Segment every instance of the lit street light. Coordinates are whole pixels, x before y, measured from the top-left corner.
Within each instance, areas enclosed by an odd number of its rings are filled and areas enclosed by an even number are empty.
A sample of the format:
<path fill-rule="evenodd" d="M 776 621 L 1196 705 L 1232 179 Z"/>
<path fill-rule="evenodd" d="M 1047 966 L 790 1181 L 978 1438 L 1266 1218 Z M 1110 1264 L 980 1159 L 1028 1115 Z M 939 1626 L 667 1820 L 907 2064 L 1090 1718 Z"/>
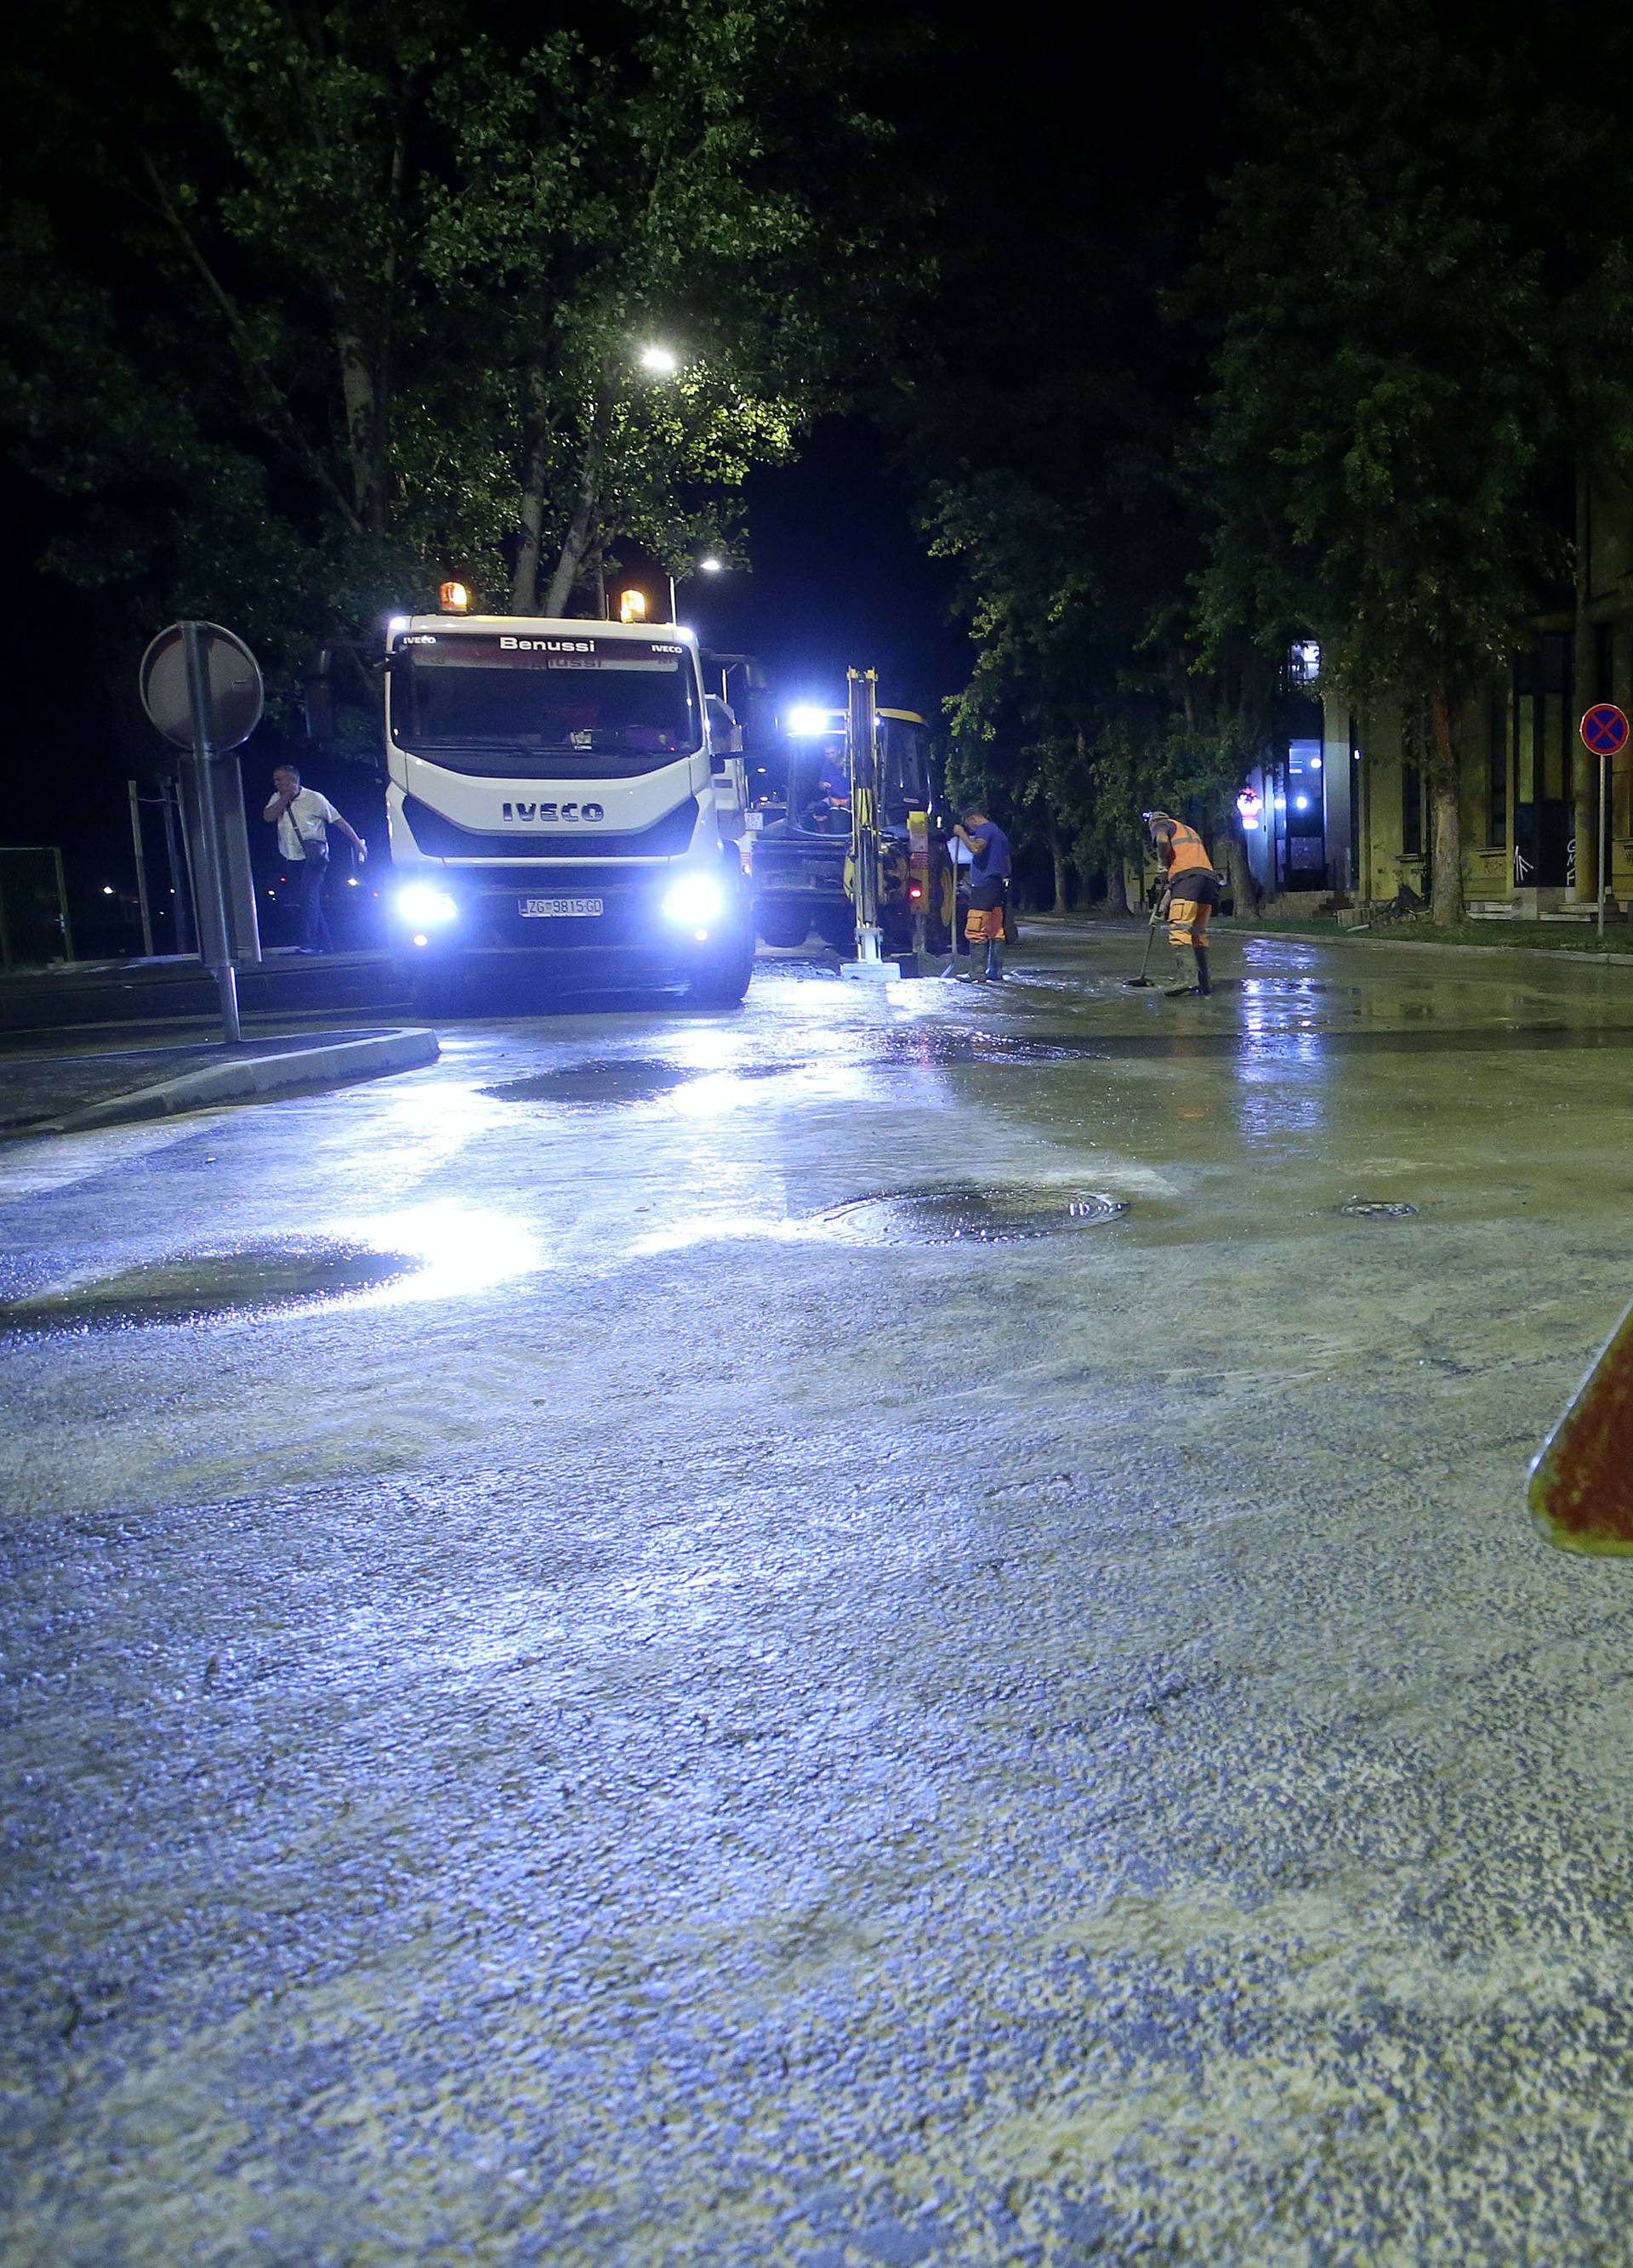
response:
<path fill-rule="evenodd" d="M 654 342 L 641 350 L 639 358 L 640 367 L 650 374 L 661 378 L 673 377 L 680 366 L 679 358 L 671 348 Z"/>
<path fill-rule="evenodd" d="M 677 582 L 690 579 L 692 575 L 698 572 L 717 575 L 726 572 L 726 562 L 718 556 L 711 554 L 699 558 L 678 578 L 670 573 L 669 577 L 670 604 L 670 622 L 677 622 Z"/>

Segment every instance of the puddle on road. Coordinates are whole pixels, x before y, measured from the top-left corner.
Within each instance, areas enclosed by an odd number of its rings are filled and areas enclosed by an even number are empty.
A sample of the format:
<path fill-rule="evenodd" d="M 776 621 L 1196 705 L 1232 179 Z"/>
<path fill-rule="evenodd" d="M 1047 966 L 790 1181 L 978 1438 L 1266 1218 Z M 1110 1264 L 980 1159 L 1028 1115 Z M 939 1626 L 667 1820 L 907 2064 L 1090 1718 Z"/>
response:
<path fill-rule="evenodd" d="M 706 1078 L 742 1082 L 773 1079 L 806 1068 L 805 1059 L 743 1064 L 701 1065 L 640 1059 L 597 1059 L 528 1075 L 481 1089 L 484 1096 L 508 1101 L 534 1101 L 565 1104 L 617 1105 L 654 1101 Z"/>
<path fill-rule="evenodd" d="M 1102 1042 L 1066 1036 L 1028 1037 L 1001 1034 L 972 1033 L 946 1027 L 927 1024 L 910 1028 L 898 1028 L 876 1035 L 883 1042 L 883 1062 L 894 1068 L 934 1068 L 966 1064 L 1035 1065 L 1088 1060 L 1109 1060 L 1108 1051 Z"/>
<path fill-rule="evenodd" d="M 1037 1069 L 1134 1058 L 1156 1060 L 1227 1055 L 1258 1058 L 1304 1053 L 1312 1043 L 1322 1052 L 1398 1053 L 1624 1048 L 1633 1045 L 1633 1027 L 1561 1025 L 1526 1027 L 1504 1024 L 1447 1030 L 1332 1027 L 1254 1019 L 1245 1027 L 1108 1032 L 1084 1036 L 973 1031 L 931 1022 L 836 1035 L 833 1060 L 885 1073 L 973 1066 L 1008 1066 Z M 633 1057 L 595 1058 L 529 1073 L 481 1088 L 483 1096 L 506 1102 L 600 1108 L 649 1103 L 709 1081 L 727 1087 L 781 1079 L 812 1068 L 815 1059 L 807 1056 L 750 1063 L 698 1063 Z"/>
<path fill-rule="evenodd" d="M 989 1186 L 950 1185 L 904 1190 L 853 1201 L 827 1210 L 816 1218 L 824 1225 L 860 1241 L 888 1245 L 1016 1242 L 1068 1234 L 1120 1218 L 1128 1209 L 1124 1202 L 1097 1193 L 1063 1190 L 1056 1194 L 1030 1184 Z"/>
<path fill-rule="evenodd" d="M 485 1087 L 480 1091 L 488 1097 L 506 1101 L 543 1101 L 567 1103 L 628 1103 L 654 1100 L 700 1075 L 694 1068 L 674 1064 L 635 1059 L 591 1060 L 526 1076 Z"/>
<path fill-rule="evenodd" d="M 1398 1219 L 1420 1217 L 1420 1207 L 1411 1203 L 1354 1197 L 1329 1209 L 1337 1215 L 1345 1218 L 1371 1220 Z"/>
<path fill-rule="evenodd" d="M 307 1244 L 273 1242 L 252 1245 L 230 1253 L 193 1255 L 159 1264 L 140 1266 L 71 1290 L 0 1303 L 0 1336 L 114 1329 L 159 1322 L 190 1322 L 246 1311 L 269 1311 L 366 1291 L 406 1277 L 422 1265 L 413 1256 L 327 1240 Z"/>

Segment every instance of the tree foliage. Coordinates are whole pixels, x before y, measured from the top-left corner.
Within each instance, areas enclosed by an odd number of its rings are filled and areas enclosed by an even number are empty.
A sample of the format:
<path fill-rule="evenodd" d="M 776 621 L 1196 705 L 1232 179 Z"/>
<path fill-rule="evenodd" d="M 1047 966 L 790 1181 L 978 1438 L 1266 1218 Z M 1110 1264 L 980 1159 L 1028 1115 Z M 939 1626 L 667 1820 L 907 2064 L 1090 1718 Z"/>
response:
<path fill-rule="evenodd" d="M 1024 158 L 1036 226 L 1013 225 L 1015 145 L 998 137 L 950 198 L 942 252 L 946 301 L 895 407 L 905 460 L 919 477 L 923 525 L 933 550 L 957 565 L 960 613 L 972 636 L 971 675 L 950 707 L 957 777 L 997 794 L 1023 847 L 1053 858 L 1057 901 L 1067 895 L 1073 865 L 1120 894 L 1122 865 L 1149 850 L 1140 814 L 1158 801 L 1186 805 L 1216 826 L 1244 762 L 1238 721 L 1247 681 L 1223 668 L 1199 674 L 1188 621 L 1188 578 L 1200 563 L 1201 524 L 1181 452 L 1203 378 L 1194 331 L 1164 320 L 1163 294 L 1187 258 L 1191 227 L 1160 176 L 1127 167 L 1112 179 L 1074 98 L 1038 102 L 1027 69 Z M 1048 70 L 1053 35 L 1039 22 L 1022 62 Z"/>
<path fill-rule="evenodd" d="M 1610 121 L 1583 123 L 1580 89 L 1548 86 L 1544 52 L 1523 20 L 1476 41 L 1448 17 L 1387 0 L 1361 20 L 1332 10 L 1292 12 L 1272 80 L 1259 89 L 1259 152 L 1231 174 L 1197 294 L 1216 312 L 1219 338 L 1201 477 L 1215 516 L 1201 619 L 1214 644 L 1246 635 L 1272 654 L 1297 635 L 1319 637 L 1326 682 L 1360 705 L 1389 699 L 1430 719 L 1428 768 L 1434 785 L 1433 889 L 1437 920 L 1461 911 L 1458 726 L 1466 704 L 1500 675 L 1563 556 L 1555 463 L 1562 450 L 1602 452 L 1627 431 L 1628 303 L 1615 209 L 1586 151 Z"/>
<path fill-rule="evenodd" d="M 50 564 L 85 585 L 129 592 L 162 608 L 229 614 L 279 662 L 311 634 L 363 626 L 460 571 L 491 608 L 565 609 L 610 546 L 630 542 L 680 568 L 698 547 L 738 541 L 738 497 L 749 467 L 788 454 L 801 429 L 885 348 L 898 260 L 879 241 L 891 217 L 871 168 L 887 138 L 856 92 L 869 46 L 830 0 L 633 0 L 534 25 L 471 0 L 386 11 L 355 0 L 184 0 L 159 17 L 119 0 L 67 0 L 15 53 L 5 87 L 11 166 L 0 335 L 0 413 L 26 467 L 70 504 Z M 662 379 L 640 370 L 642 346 L 671 344 L 680 368 Z M 85 63 L 71 88 L 54 66 L 65 44 Z"/>

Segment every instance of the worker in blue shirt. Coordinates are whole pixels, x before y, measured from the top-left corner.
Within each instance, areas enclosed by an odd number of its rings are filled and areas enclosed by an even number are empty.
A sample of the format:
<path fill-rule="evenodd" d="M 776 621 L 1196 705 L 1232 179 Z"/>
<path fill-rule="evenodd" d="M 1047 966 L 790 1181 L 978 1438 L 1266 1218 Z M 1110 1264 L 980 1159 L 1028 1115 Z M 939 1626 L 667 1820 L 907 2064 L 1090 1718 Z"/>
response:
<path fill-rule="evenodd" d="M 1007 835 L 991 819 L 982 803 L 972 803 L 954 832 L 972 853 L 972 887 L 964 932 L 970 946 L 970 968 L 960 974 L 963 981 L 1001 981 L 1002 976 L 1001 951 L 1005 930 L 1005 910 L 1012 868 L 1010 844 Z"/>

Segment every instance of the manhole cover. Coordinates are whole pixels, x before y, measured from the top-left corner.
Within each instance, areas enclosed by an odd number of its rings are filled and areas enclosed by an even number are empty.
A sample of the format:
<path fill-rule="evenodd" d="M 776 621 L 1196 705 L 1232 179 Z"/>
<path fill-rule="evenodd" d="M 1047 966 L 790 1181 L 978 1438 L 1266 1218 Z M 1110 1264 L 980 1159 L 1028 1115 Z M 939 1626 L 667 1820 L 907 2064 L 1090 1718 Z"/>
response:
<path fill-rule="evenodd" d="M 171 1262 L 137 1268 L 67 1291 L 0 1303 L 0 1335 L 107 1329 L 159 1322 L 190 1322 L 246 1310 L 264 1311 L 314 1300 L 336 1298 L 395 1280 L 420 1264 L 407 1256 L 336 1242 L 296 1245 L 279 1242 L 247 1247 L 231 1253 L 191 1255 Z"/>
<path fill-rule="evenodd" d="M 1028 1241 L 1064 1234 L 1115 1219 L 1128 1209 L 1123 1202 L 1097 1193 L 1063 1192 L 1057 1196 L 1030 1186 L 984 1189 L 955 1186 L 897 1192 L 850 1202 L 827 1211 L 818 1218 L 845 1233 L 866 1241 L 886 1244 L 999 1243 Z"/>
<path fill-rule="evenodd" d="M 1342 1203 L 1334 1209 L 1339 1215 L 1348 1218 L 1367 1219 L 1393 1219 L 1417 1217 L 1421 1208 L 1409 1203 L 1363 1199 L 1357 1197 Z"/>

